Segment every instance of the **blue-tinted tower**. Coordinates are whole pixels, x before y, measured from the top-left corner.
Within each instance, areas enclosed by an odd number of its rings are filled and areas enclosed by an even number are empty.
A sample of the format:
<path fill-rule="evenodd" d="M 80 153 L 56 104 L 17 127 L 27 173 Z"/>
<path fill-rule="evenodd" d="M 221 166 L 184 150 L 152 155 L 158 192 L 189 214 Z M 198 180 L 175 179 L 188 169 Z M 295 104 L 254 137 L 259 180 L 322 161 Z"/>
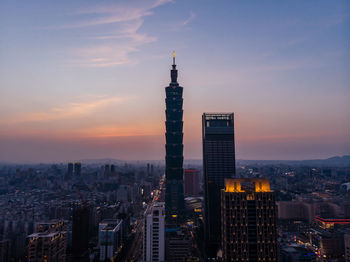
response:
<path fill-rule="evenodd" d="M 165 147 L 166 151 L 166 156 L 165 160 L 166 164 L 166 171 L 165 169 L 166 181 L 165 206 L 166 212 L 166 220 L 168 225 L 177 224 L 178 220 L 182 215 L 184 207 L 183 176 L 183 87 L 180 86 L 177 81 L 178 72 L 176 68 L 175 59 L 175 52 L 173 55 L 173 63 L 171 71 L 171 83 L 165 88 L 166 94 L 165 103 L 166 101 L 166 135 L 166 143 Z"/>

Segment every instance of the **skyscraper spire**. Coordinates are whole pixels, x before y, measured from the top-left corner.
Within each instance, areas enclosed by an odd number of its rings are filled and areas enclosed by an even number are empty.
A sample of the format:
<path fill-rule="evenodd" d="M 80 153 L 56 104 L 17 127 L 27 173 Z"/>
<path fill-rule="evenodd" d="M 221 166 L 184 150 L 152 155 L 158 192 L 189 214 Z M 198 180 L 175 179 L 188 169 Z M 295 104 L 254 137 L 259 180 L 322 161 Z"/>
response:
<path fill-rule="evenodd" d="M 171 73 L 171 82 L 173 83 L 177 83 L 177 71 L 175 61 L 175 51 L 173 51 L 173 61 Z"/>

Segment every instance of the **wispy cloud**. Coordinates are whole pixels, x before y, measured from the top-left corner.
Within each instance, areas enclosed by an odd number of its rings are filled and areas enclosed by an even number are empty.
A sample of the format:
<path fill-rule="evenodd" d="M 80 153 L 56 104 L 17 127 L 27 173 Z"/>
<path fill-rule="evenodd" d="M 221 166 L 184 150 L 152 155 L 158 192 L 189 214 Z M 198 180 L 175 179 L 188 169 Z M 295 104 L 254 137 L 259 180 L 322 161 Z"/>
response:
<path fill-rule="evenodd" d="M 88 101 L 80 101 L 68 103 L 64 105 L 59 106 L 55 106 L 44 111 L 26 113 L 19 115 L 12 120 L 10 120 L 10 124 L 17 124 L 35 122 L 47 122 L 51 121 L 68 119 L 77 118 L 89 115 L 96 111 L 106 107 L 119 104 L 124 102 L 130 99 L 130 97 L 109 97 L 101 96 L 96 99 Z"/>
<path fill-rule="evenodd" d="M 108 67 L 129 64 L 133 64 L 138 62 L 130 59 L 129 55 L 130 53 L 139 51 L 142 46 L 156 41 L 157 37 L 139 32 L 142 26 L 146 17 L 152 15 L 156 7 L 172 2 L 171 0 L 154 0 L 150 1 L 133 1 L 121 4 L 90 6 L 76 11 L 72 14 L 78 21 L 70 24 L 62 25 L 60 29 L 69 29 L 85 31 L 85 30 L 93 27 L 95 33 L 86 36 L 90 43 L 85 46 L 81 46 L 72 50 L 73 58 L 68 63 L 69 65 L 95 67 Z M 99 27 L 101 34 L 96 34 L 96 27 Z"/>
<path fill-rule="evenodd" d="M 153 13 L 152 9 L 168 3 L 172 2 L 172 0 L 144 0 L 140 1 L 133 1 L 121 2 L 108 5 L 97 5 L 85 7 L 75 11 L 71 14 L 78 16 L 81 16 L 81 21 L 69 24 L 64 25 L 60 28 L 74 28 L 94 26 L 132 21 L 134 20 L 141 19 L 146 16 L 152 15 Z M 84 17 L 89 16 L 89 19 Z"/>
<path fill-rule="evenodd" d="M 183 23 L 184 26 L 187 25 L 196 18 L 196 14 L 192 12 L 191 11 L 190 15 Z"/>
<path fill-rule="evenodd" d="M 137 46 L 131 46 L 123 45 L 116 43 L 110 44 L 104 44 L 92 45 L 88 47 L 84 47 L 74 50 L 73 54 L 73 59 L 69 60 L 67 64 L 75 66 L 98 67 L 107 67 L 128 64 L 132 62 L 128 56 L 131 52 L 135 52 L 138 51 Z"/>
<path fill-rule="evenodd" d="M 177 32 L 178 31 L 188 30 L 190 28 L 189 25 L 197 16 L 194 12 L 191 11 L 188 17 L 184 20 L 179 20 L 175 23 L 173 23 L 173 24 L 169 30 Z"/>

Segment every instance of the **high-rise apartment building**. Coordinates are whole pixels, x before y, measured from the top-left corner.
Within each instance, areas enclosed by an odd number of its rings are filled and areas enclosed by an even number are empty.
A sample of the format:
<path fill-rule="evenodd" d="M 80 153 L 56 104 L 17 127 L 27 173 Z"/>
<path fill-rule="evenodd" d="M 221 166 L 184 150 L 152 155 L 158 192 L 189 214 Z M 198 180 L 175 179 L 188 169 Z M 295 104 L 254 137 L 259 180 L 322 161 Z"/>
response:
<path fill-rule="evenodd" d="M 269 179 L 251 178 L 239 179 L 235 178 L 233 179 L 226 179 L 225 189 L 221 189 L 221 209 L 222 227 L 221 231 L 222 239 L 223 261 L 277 261 L 276 216 L 274 192 L 270 190 Z"/>
<path fill-rule="evenodd" d="M 185 169 L 184 172 L 184 195 L 187 196 L 198 196 L 199 194 L 199 171 L 198 169 L 194 169 L 190 168 L 192 169 Z"/>
<path fill-rule="evenodd" d="M 235 154 L 234 131 L 234 113 L 204 113 L 202 117 L 203 160 L 203 169 L 205 201 L 205 214 L 204 212 L 205 220 L 206 249 L 208 257 L 215 257 L 221 243 L 220 236 L 221 223 L 220 198 L 220 190 L 224 188 L 226 178 L 231 178 L 235 177 Z"/>
<path fill-rule="evenodd" d="M 110 165 L 108 164 L 107 163 L 104 167 L 104 177 L 105 179 L 109 178 L 110 174 L 111 174 L 110 169 Z"/>
<path fill-rule="evenodd" d="M 53 262 L 65 262 L 66 260 L 67 231 L 67 226 L 66 222 L 59 220 L 53 220 L 49 222 L 38 223 L 36 226 L 35 233 L 28 236 L 28 262 L 48 261 Z"/>
<path fill-rule="evenodd" d="M 73 175 L 73 163 L 68 163 L 68 167 L 67 174 L 70 179 Z"/>
<path fill-rule="evenodd" d="M 164 261 L 165 259 L 165 207 L 164 202 L 154 202 L 146 211 L 144 215 L 144 225 L 143 248 L 143 261 Z"/>
<path fill-rule="evenodd" d="M 81 174 L 81 163 L 75 163 L 74 166 L 74 175 L 76 176 L 80 176 Z"/>
<path fill-rule="evenodd" d="M 183 119 L 182 121 L 183 113 L 183 100 L 182 96 L 183 92 L 183 87 L 180 86 L 177 81 L 178 72 L 176 68 L 175 59 L 175 53 L 173 56 L 173 63 L 171 73 L 171 83 L 165 88 L 166 94 L 165 103 L 166 101 L 166 143 L 165 147 L 166 151 L 166 158 L 165 156 L 166 168 L 165 172 L 166 178 L 166 192 L 165 199 L 166 219 L 168 224 L 177 224 L 177 217 L 182 214 L 184 207 L 183 182 Z"/>
<path fill-rule="evenodd" d="M 115 253 L 121 245 L 122 244 L 123 236 L 123 231 L 122 233 L 123 228 L 122 223 L 124 221 L 117 219 L 106 219 L 99 223 L 99 240 L 100 256 L 99 260 L 101 261 L 112 260 L 114 257 Z"/>

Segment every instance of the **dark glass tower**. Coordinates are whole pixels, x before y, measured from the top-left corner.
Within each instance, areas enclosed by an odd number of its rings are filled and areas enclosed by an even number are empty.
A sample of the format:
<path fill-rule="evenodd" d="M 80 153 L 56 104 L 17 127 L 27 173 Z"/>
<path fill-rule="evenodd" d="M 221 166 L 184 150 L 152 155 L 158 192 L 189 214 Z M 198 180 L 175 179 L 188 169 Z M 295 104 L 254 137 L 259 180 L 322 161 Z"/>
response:
<path fill-rule="evenodd" d="M 206 249 L 208 257 L 215 257 L 218 250 L 221 244 L 220 234 L 221 228 L 221 217 L 220 202 L 221 204 L 220 190 L 225 187 L 225 179 L 235 177 L 235 155 L 234 132 L 234 117 L 233 113 L 216 113 L 212 114 L 204 113 L 202 117 L 203 158 L 204 183 L 205 195 L 205 217 Z"/>
<path fill-rule="evenodd" d="M 178 72 L 175 63 L 175 52 L 173 55 L 173 63 L 171 73 L 171 83 L 165 88 L 166 94 L 165 103 L 166 101 L 166 135 L 166 143 L 165 147 L 166 151 L 166 168 L 165 172 L 166 176 L 166 187 L 165 200 L 166 218 L 167 224 L 177 224 L 178 217 L 182 215 L 184 206 L 183 179 L 183 108 L 183 100 L 182 96 L 183 92 L 183 87 L 179 86 L 177 79 Z"/>

